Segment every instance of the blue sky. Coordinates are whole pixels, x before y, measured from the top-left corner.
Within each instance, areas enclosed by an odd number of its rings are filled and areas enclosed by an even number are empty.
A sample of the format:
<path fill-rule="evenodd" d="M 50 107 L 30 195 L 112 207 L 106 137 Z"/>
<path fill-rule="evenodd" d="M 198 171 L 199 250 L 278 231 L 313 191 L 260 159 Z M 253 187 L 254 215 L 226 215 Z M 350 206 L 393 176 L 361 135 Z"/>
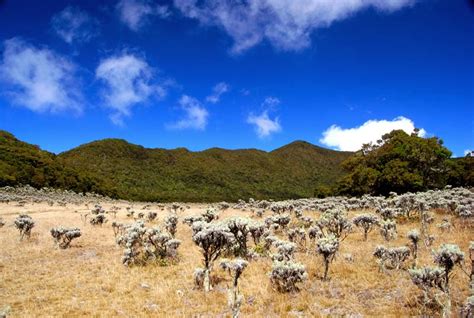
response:
<path fill-rule="evenodd" d="M 410 130 L 418 126 L 426 136 L 440 136 L 457 157 L 474 148 L 474 12 L 468 0 L 298 0 L 249 0 L 240 2 L 228 0 L 190 0 L 156 1 L 149 0 L 71 1 L 49 0 L 42 1 L 0 0 L 0 128 L 11 132 L 21 139 L 57 153 L 90 141 L 109 137 L 120 138 L 149 147 L 204 149 L 212 147 L 273 149 L 295 140 L 305 140 L 321 146 L 343 150 L 355 150 L 364 142 L 378 139 L 382 133 L 395 128 Z"/>

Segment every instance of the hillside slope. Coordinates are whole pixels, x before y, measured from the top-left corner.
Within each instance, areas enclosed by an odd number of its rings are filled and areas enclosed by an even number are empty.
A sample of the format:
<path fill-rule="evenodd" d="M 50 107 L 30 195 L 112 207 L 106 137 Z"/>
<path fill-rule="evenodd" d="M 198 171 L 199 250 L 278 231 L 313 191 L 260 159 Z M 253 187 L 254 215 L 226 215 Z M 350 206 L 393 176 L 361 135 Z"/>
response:
<path fill-rule="evenodd" d="M 328 150 L 300 141 L 295 142 L 270 152 L 266 152 L 254 149 L 230 150 L 215 148 L 197 152 L 192 152 L 182 148 L 170 150 L 160 149 L 149 149 L 118 139 L 106 139 L 83 145 L 59 155 L 66 165 L 80 171 L 98 177 L 109 191 L 115 192 L 119 197 L 138 200 L 181 201 L 203 201 L 236 200 L 240 198 L 273 199 L 295 198 L 312 196 L 317 185 L 332 185 L 343 173 L 340 163 L 351 155 L 351 153 Z"/>
<path fill-rule="evenodd" d="M 42 150 L 37 146 L 26 143 L 17 139 L 11 134 L 5 131 L 0 131 L 0 186 L 12 186 L 22 184 L 28 184 L 37 188 L 44 187 L 50 187 L 74 190 L 78 192 L 89 192 L 103 193 L 102 188 L 98 180 L 86 173 L 81 174 L 72 168 L 65 165 L 62 159 L 51 153 Z"/>

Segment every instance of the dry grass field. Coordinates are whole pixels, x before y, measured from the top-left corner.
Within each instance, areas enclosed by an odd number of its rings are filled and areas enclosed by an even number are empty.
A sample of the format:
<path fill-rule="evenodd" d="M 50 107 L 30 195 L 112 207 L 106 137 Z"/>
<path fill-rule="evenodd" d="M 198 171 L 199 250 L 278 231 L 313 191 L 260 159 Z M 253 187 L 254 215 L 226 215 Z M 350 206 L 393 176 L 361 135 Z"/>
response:
<path fill-rule="evenodd" d="M 0 205 L 0 215 L 7 223 L 0 231 L 0 311 L 9 307 L 9 314 L 13 317 L 42 316 L 110 316 L 199 317 L 226 317 L 231 315 L 227 305 L 227 287 L 230 283 L 230 277 L 216 266 L 213 272 L 214 290 L 208 293 L 194 288 L 193 273 L 195 268 L 203 265 L 199 249 L 191 240 L 191 229 L 181 222 L 184 216 L 198 214 L 205 209 L 206 205 L 192 205 L 190 209 L 179 213 L 180 220 L 176 237 L 182 241 L 179 251 L 179 262 L 166 266 L 154 265 L 126 267 L 121 262 L 123 249 L 116 245 L 111 223 L 115 219 L 109 214 L 109 222 L 101 227 L 94 227 L 81 221 L 80 213 L 91 210 L 84 205 L 62 207 L 43 204 L 27 204 L 23 207 L 4 203 Z M 308 277 L 297 293 L 282 294 L 272 289 L 268 276 L 272 263 L 268 257 L 251 261 L 238 283 L 245 300 L 240 310 L 243 317 L 280 317 L 357 316 L 393 317 L 421 315 L 424 311 L 420 301 L 421 292 L 411 281 L 406 269 L 381 273 L 372 253 L 377 245 L 402 246 L 407 244 L 406 234 L 410 229 L 419 228 L 418 221 L 399 223 L 397 240 L 385 243 L 377 230 L 370 232 L 368 242 L 363 242 L 363 233 L 356 228 L 343 242 L 337 257 L 330 267 L 330 281 L 322 281 L 324 267 L 322 257 L 311 251 L 297 253 L 295 259 L 306 266 Z M 454 231 L 442 233 L 433 225 L 432 230 L 437 238 L 433 247 L 437 248 L 442 243 L 455 243 L 466 253 L 470 242 L 474 239 L 472 229 L 463 228 L 453 220 L 455 227 Z M 53 226 L 80 227 L 83 236 L 73 241 L 69 249 L 62 250 L 55 247 L 49 231 Z M 468 277 L 457 267 L 451 286 L 453 314 L 457 311 L 468 295 Z M 18 213 L 28 213 L 36 223 L 29 240 L 20 241 L 18 232 L 12 224 Z M 433 265 L 431 250 L 421 247 L 418 265 Z M 250 216 L 250 212 L 230 209 L 220 214 L 220 220 L 233 215 Z M 126 217 L 125 207 L 130 204 L 120 203 L 122 208 L 117 215 L 117 221 L 132 223 L 132 219 Z M 155 224 L 161 224 L 167 212 L 160 212 Z M 344 253 L 353 254 L 352 263 L 343 257 Z M 133 203 L 134 209 L 139 212 L 144 204 Z M 435 224 L 440 223 L 443 216 L 435 213 Z M 317 216 L 319 212 L 305 211 L 306 215 Z M 112 203 L 103 203 L 104 210 L 109 210 Z M 156 206 L 151 205 L 149 211 L 160 211 Z M 358 213 L 350 212 L 351 218 Z"/>

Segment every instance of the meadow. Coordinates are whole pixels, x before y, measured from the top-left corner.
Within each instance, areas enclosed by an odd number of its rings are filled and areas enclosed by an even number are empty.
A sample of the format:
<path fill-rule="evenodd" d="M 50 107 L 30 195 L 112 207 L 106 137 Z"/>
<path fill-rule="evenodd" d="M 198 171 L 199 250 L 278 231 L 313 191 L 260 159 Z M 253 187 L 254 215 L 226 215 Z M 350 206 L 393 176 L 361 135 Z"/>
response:
<path fill-rule="evenodd" d="M 116 201 L 103 198 L 78 200 L 66 203 L 26 199 L 20 201 L 16 198 L 0 202 L 0 219 L 5 224 L 0 229 L 0 312 L 13 317 L 38 316 L 149 316 L 172 317 L 227 317 L 233 314 L 228 302 L 228 290 L 232 288 L 232 277 L 215 262 L 211 274 L 212 291 L 206 292 L 195 285 L 194 270 L 203 266 L 203 255 L 199 246 L 193 241 L 194 233 L 193 227 L 183 223 L 186 217 L 201 215 L 211 208 L 218 217 L 214 222 L 222 222 L 236 216 L 265 224 L 266 231 L 282 240 L 288 240 L 288 231 L 299 227 L 307 233 L 311 227 L 303 226 L 304 221 L 315 224 L 324 212 L 316 209 L 333 204 L 336 199 L 275 202 L 240 202 L 236 204 L 165 204 Z M 414 265 L 413 255 L 403 261 L 399 269 L 382 269 L 373 254 L 378 245 L 392 247 L 409 246 L 408 231 L 420 228 L 420 217 L 413 213 L 410 217 L 397 217 L 396 237 L 387 242 L 376 228 L 368 233 L 367 242 L 360 228 L 351 226 L 330 263 L 328 279 L 324 280 L 324 258 L 318 253 L 316 244 L 307 237 L 299 243 L 290 260 L 303 264 L 307 275 L 294 290 L 283 292 L 277 289 L 268 276 L 272 269 L 273 247 L 265 253 L 257 249 L 249 237 L 249 249 L 254 254 L 245 258 L 249 262 L 238 281 L 238 292 L 243 298 L 238 310 L 241 317 L 394 316 L 440 315 L 442 308 L 436 304 L 424 302 L 421 289 L 413 283 L 409 271 Z M 433 266 L 433 252 L 443 243 L 456 244 L 464 254 L 464 261 L 452 269 L 449 285 L 452 316 L 460 316 L 470 292 L 469 274 L 471 270 L 469 251 L 470 241 L 474 240 L 472 217 L 462 218 L 439 207 L 430 209 L 429 234 L 435 238 L 430 247 L 420 243 L 416 266 Z M 180 243 L 175 257 L 160 261 L 154 261 L 126 266 L 122 262 L 124 248 L 118 245 L 111 224 L 133 224 L 141 219 L 147 228 L 164 227 L 164 220 L 171 213 L 176 213 L 178 220 L 176 236 Z M 69 248 L 61 249 L 54 242 L 49 230 L 59 226 L 80 228 L 81 236 L 71 242 Z M 30 237 L 21 239 L 13 221 L 21 214 L 28 214 L 35 222 Z M 349 200 L 345 203 L 348 221 L 361 214 L 380 214 L 373 207 L 356 207 L 362 203 Z M 105 213 L 108 222 L 100 226 L 90 224 L 91 212 L 97 204 Z M 273 226 L 265 220 L 282 213 L 291 217 L 290 223 L 283 227 Z M 146 221 L 146 214 L 155 211 L 158 217 L 152 221 Z M 472 204 L 472 194 L 468 190 L 466 199 Z"/>

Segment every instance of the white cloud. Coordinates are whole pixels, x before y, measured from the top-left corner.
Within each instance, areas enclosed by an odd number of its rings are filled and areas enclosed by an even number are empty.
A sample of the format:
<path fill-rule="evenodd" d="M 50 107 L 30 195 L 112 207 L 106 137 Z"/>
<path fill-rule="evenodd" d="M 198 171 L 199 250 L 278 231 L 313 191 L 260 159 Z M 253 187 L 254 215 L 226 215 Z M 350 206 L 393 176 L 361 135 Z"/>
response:
<path fill-rule="evenodd" d="M 356 151 L 361 149 L 362 145 L 370 142 L 374 143 L 381 138 L 385 134 L 390 132 L 393 130 L 402 130 L 409 134 L 412 133 L 415 128 L 413 121 L 407 118 L 401 116 L 391 120 L 370 120 L 357 127 L 344 129 L 336 125 L 333 125 L 323 132 L 323 136 L 320 140 L 321 143 L 339 150 L 346 151 Z M 426 133 L 425 129 L 420 129 L 419 136 L 424 137 Z"/>
<path fill-rule="evenodd" d="M 96 71 L 96 77 L 105 83 L 106 87 L 103 91 L 103 98 L 107 107 L 112 109 L 114 112 L 111 116 L 112 121 L 117 124 L 123 124 L 123 117 L 130 116 L 133 105 L 145 103 L 152 97 L 160 99 L 166 95 L 166 89 L 165 84 L 160 85 L 152 83 L 153 77 L 153 69 L 149 66 L 145 60 L 132 54 L 123 53 L 122 55 L 114 56 L 102 60 Z"/>
<path fill-rule="evenodd" d="M 474 151 L 472 150 L 468 150 L 470 149 L 464 151 L 464 156 L 471 155 L 469 156 L 474 156 Z"/>
<path fill-rule="evenodd" d="M 132 31 L 137 31 L 147 23 L 148 23 L 149 17 L 152 16 L 166 17 L 170 14 L 167 6 L 155 5 L 150 1 L 146 0 L 120 0 L 117 5 L 117 9 L 119 13 L 120 20 L 129 27 Z"/>
<path fill-rule="evenodd" d="M 7 96 L 11 96 L 14 103 L 37 112 L 57 112 L 71 110 L 79 113 L 82 109 L 78 84 L 78 80 L 74 78 L 75 66 L 71 62 L 47 48 L 38 48 L 18 38 L 14 38 L 9 40 L 4 41 L 3 59 L 0 65 L 0 81 L 3 81 L 10 86 L 10 90 L 6 91 Z"/>
<path fill-rule="evenodd" d="M 200 102 L 196 99 L 187 95 L 183 95 L 179 101 L 180 108 L 185 111 L 186 115 L 184 118 L 173 124 L 168 127 L 174 129 L 190 129 L 203 130 L 206 128 L 209 114 L 207 110 L 202 106 Z"/>
<path fill-rule="evenodd" d="M 281 132 L 281 126 L 278 117 L 271 119 L 268 114 L 268 111 L 264 111 L 259 115 L 250 114 L 247 119 L 247 123 L 255 125 L 255 129 L 257 134 L 260 138 L 264 138 L 269 136 L 274 133 Z"/>
<path fill-rule="evenodd" d="M 77 7 L 69 6 L 52 17 L 51 24 L 56 34 L 69 44 L 76 42 L 86 42 L 97 35 L 97 21 L 91 17 L 84 11 Z"/>
<path fill-rule="evenodd" d="M 284 0 L 249 0 L 245 1 L 223 0 L 174 0 L 174 5 L 181 11 L 184 16 L 198 20 L 202 25 L 212 25 L 222 28 L 233 40 L 232 52 L 237 53 L 247 50 L 264 40 L 269 41 L 273 46 L 279 49 L 291 51 L 299 50 L 308 47 L 311 43 L 311 34 L 317 29 L 330 26 L 334 22 L 345 19 L 358 12 L 370 8 L 384 12 L 392 12 L 413 4 L 417 0 Z"/>
<path fill-rule="evenodd" d="M 271 97 L 266 97 L 263 103 L 262 102 L 262 106 L 268 109 L 273 109 L 281 103 L 281 102 L 278 98 L 270 96 Z"/>
<path fill-rule="evenodd" d="M 220 100 L 221 95 L 229 91 L 229 87 L 227 83 L 223 82 L 219 82 L 221 83 L 216 84 L 213 89 L 212 94 L 206 97 L 206 101 L 214 104 L 219 102 Z"/>

